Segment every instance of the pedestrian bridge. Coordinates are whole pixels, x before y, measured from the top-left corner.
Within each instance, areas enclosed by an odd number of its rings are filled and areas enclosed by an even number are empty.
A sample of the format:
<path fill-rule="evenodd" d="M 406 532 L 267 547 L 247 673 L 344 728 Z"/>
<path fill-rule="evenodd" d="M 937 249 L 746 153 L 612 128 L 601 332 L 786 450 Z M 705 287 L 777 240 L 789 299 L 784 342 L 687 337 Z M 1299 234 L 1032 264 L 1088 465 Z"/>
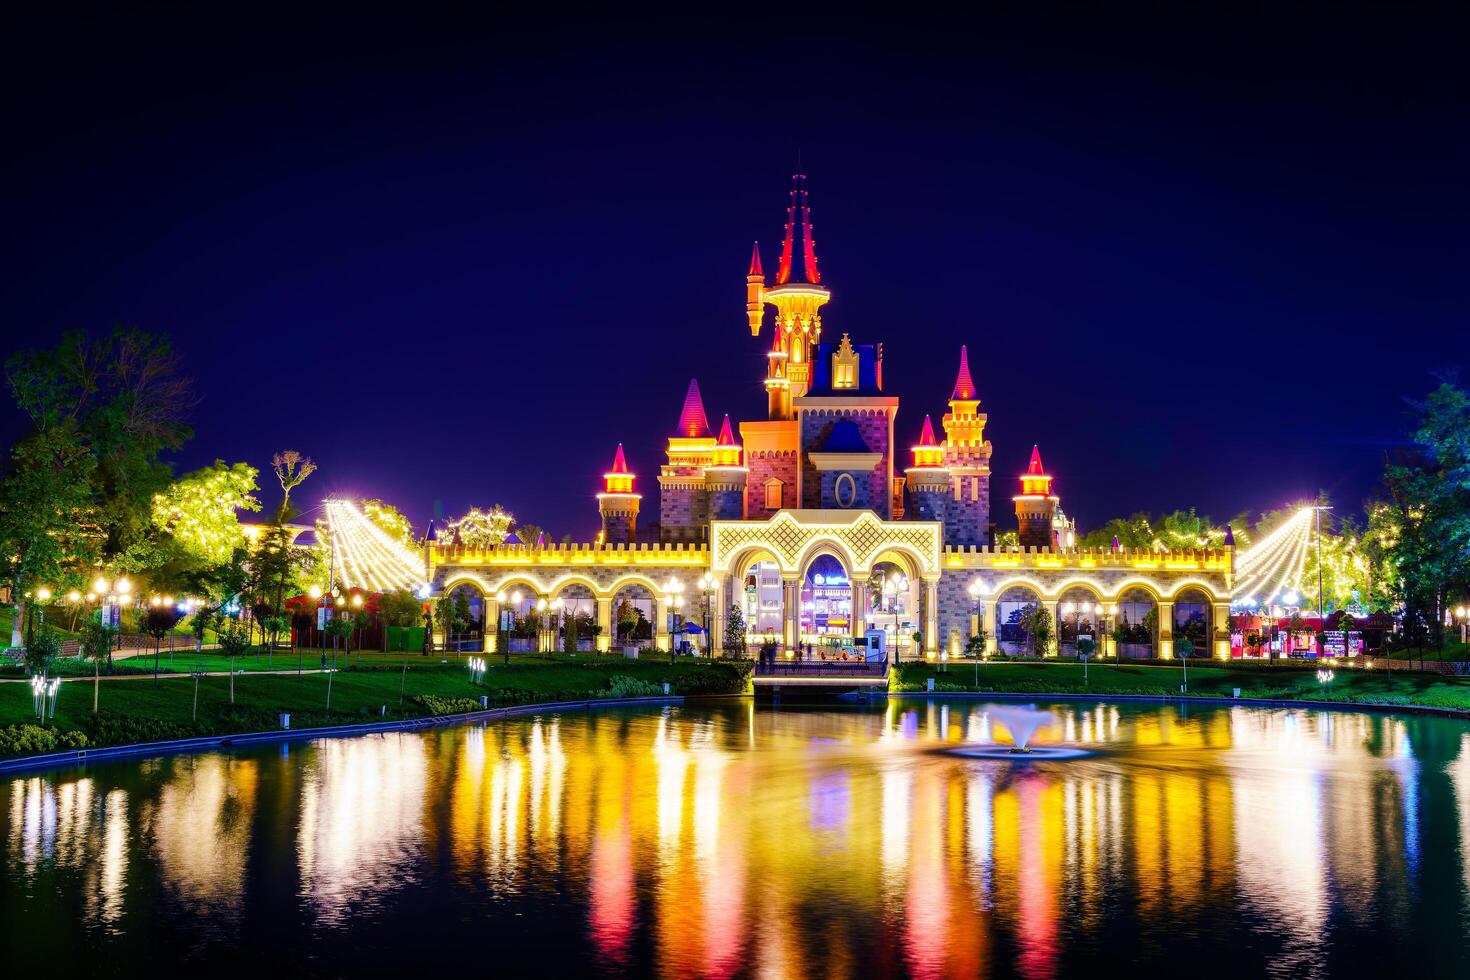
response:
<path fill-rule="evenodd" d="M 861 688 L 886 688 L 888 684 L 888 664 L 884 661 L 871 662 L 860 660 L 776 660 L 775 662 L 757 663 L 753 680 L 756 690 L 772 692 L 791 689 L 821 689 L 833 691 Z"/>

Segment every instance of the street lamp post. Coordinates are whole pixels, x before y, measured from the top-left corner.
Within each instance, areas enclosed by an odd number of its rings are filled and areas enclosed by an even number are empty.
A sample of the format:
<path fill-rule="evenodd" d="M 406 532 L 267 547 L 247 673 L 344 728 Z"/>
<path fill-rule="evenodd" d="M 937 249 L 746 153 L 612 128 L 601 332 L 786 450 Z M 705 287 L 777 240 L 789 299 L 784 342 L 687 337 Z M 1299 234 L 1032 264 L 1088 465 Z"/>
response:
<path fill-rule="evenodd" d="M 1325 510 L 1332 510 L 1333 506 L 1319 505 L 1314 505 L 1316 528 L 1316 546 L 1318 570 L 1319 600 L 1319 630 L 1325 629 L 1325 611 L 1323 581 L 1323 568 L 1321 554 L 1321 513 Z"/>
<path fill-rule="evenodd" d="M 899 644 L 898 595 L 907 592 L 908 584 L 907 577 L 901 574 L 895 576 L 891 576 L 885 579 L 882 590 L 889 600 L 890 612 L 893 617 L 893 659 L 896 666 L 901 661 L 901 653 Z"/>
<path fill-rule="evenodd" d="M 706 647 L 706 655 L 713 658 L 712 635 L 711 627 L 712 623 L 712 605 L 716 587 L 713 577 L 706 572 L 699 580 L 699 587 L 703 597 L 703 623 Z"/>

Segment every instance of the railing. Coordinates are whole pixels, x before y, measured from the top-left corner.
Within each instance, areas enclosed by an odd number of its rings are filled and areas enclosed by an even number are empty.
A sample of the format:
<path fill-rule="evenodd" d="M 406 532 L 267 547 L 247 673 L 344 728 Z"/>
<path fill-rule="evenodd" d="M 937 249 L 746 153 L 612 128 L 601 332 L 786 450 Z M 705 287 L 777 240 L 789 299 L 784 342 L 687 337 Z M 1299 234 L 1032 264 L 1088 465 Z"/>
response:
<path fill-rule="evenodd" d="M 759 677 L 867 677 L 876 678 L 886 676 L 888 668 L 887 661 L 870 662 L 861 660 L 793 660 L 779 659 L 773 662 L 757 662 L 755 675 Z"/>

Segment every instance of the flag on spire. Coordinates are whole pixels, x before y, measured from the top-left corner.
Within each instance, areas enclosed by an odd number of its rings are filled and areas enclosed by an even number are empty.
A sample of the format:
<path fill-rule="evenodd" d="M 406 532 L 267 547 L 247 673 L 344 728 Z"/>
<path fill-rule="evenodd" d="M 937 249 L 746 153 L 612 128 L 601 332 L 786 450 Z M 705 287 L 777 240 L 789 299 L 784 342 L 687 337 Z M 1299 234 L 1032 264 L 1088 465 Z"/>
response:
<path fill-rule="evenodd" d="M 691 379 L 678 422 L 678 435 L 688 438 L 708 438 L 711 434 L 697 379 Z"/>
<path fill-rule="evenodd" d="M 962 344 L 959 369 L 957 379 L 951 397 L 951 401 L 978 401 L 975 385 L 971 377 L 970 369 L 968 364 L 967 347 Z"/>

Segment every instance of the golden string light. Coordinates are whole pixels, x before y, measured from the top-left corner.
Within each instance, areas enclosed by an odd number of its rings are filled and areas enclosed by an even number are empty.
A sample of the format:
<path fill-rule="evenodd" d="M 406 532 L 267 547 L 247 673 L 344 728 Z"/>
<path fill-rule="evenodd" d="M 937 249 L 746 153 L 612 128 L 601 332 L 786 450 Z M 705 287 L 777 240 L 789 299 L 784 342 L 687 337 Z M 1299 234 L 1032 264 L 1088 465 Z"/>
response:
<path fill-rule="evenodd" d="M 341 587 L 383 592 L 417 589 L 424 581 L 423 560 L 385 532 L 361 512 L 351 500 L 338 498 L 324 501 L 335 575 Z"/>
<path fill-rule="evenodd" d="M 1311 545 L 1313 508 L 1305 506 L 1279 527 L 1237 557 L 1236 565 L 1237 579 L 1235 593 L 1246 600 L 1254 600 L 1265 606 L 1271 605 L 1278 597 L 1301 590 L 1301 582 Z"/>

